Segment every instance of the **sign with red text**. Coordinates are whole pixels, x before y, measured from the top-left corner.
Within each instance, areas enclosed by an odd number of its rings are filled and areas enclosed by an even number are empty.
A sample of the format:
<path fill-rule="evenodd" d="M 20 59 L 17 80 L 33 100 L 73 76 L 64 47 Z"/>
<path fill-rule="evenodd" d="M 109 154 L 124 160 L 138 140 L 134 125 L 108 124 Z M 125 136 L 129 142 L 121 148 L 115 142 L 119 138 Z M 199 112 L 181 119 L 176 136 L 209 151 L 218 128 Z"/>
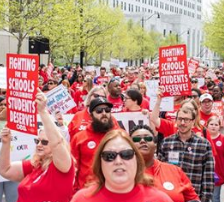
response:
<path fill-rule="evenodd" d="M 212 113 L 213 113 L 220 118 L 221 124 L 223 127 L 223 114 L 224 116 L 223 111 L 223 102 L 221 101 L 214 101 L 213 104 L 212 109 Z"/>
<path fill-rule="evenodd" d="M 37 116 L 36 118 L 37 111 L 35 101 L 35 96 L 37 92 L 38 82 L 39 57 L 34 55 L 25 55 L 11 54 L 7 54 L 7 126 L 11 129 L 25 133 L 37 135 Z"/>
<path fill-rule="evenodd" d="M 53 114 L 58 111 L 59 111 L 63 114 L 64 114 L 68 111 L 76 106 L 76 104 L 71 96 L 68 92 L 66 88 L 65 88 L 63 84 L 60 85 L 54 88 L 46 93 L 47 99 L 47 105 L 48 111 L 52 114 Z"/>
<path fill-rule="evenodd" d="M 188 66 L 188 70 L 190 75 L 193 75 L 198 67 L 199 65 L 199 61 L 192 58 L 189 60 Z"/>
<path fill-rule="evenodd" d="M 190 79 L 189 78 L 187 63 L 186 46 L 187 45 L 176 45 L 178 46 L 161 47 L 159 50 L 159 66 L 160 84 L 164 89 L 164 94 L 163 92 L 164 97 L 175 96 L 186 95 L 190 95 L 191 93 Z"/>

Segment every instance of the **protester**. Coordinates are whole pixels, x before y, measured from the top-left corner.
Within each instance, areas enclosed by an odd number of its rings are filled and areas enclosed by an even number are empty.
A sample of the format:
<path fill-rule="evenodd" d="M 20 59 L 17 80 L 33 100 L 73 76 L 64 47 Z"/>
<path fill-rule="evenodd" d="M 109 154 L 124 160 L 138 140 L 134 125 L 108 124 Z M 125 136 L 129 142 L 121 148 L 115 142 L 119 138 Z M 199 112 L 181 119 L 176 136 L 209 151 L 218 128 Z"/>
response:
<path fill-rule="evenodd" d="M 200 106 L 200 100 L 199 99 L 201 95 L 201 91 L 197 88 L 192 88 L 191 91 L 192 95 L 191 96 L 187 96 L 189 97 L 193 99 L 194 99 L 194 101 L 198 104 L 196 105 Z"/>
<path fill-rule="evenodd" d="M 220 198 L 222 185 L 224 184 L 224 168 L 223 170 L 224 162 L 224 135 L 220 133 L 221 123 L 220 119 L 216 116 L 213 116 L 209 118 L 207 122 L 207 127 L 210 134 L 213 142 L 216 148 L 217 154 L 215 157 L 215 173 L 217 174 L 218 178 L 216 182 L 215 181 L 215 185 L 212 202 L 221 202 Z"/>
<path fill-rule="evenodd" d="M 74 97 L 75 102 L 77 106 L 76 105 L 77 111 L 80 111 L 84 109 L 85 108 L 84 103 L 85 100 L 87 95 L 89 92 L 93 87 L 93 82 L 91 77 L 87 76 L 86 76 L 83 81 L 83 85 L 81 89 L 80 87 L 80 90 L 76 91 Z"/>
<path fill-rule="evenodd" d="M 216 101 L 222 101 L 223 95 L 223 90 L 220 86 L 216 85 L 217 86 L 214 86 L 212 93 L 213 100 Z"/>
<path fill-rule="evenodd" d="M 113 113 L 120 112 L 123 110 L 124 105 L 123 101 L 123 97 L 121 89 L 121 87 L 119 79 L 118 79 L 114 77 L 115 78 L 112 78 L 109 82 L 107 87 L 108 89 L 108 95 L 107 97 L 108 101 L 112 103 L 113 105 L 112 111 Z"/>
<path fill-rule="evenodd" d="M 94 156 L 93 167 L 93 172 L 95 175 L 97 181 L 98 182 L 86 189 L 81 190 L 75 194 L 71 202 L 96 202 L 100 201 L 111 202 L 125 202 L 123 201 L 140 202 L 146 201 L 155 202 L 171 202 L 172 200 L 164 193 L 158 190 L 152 186 L 152 179 L 144 174 L 144 161 L 141 156 L 138 150 L 133 143 L 126 132 L 121 130 L 112 130 L 105 135 L 103 139 L 99 145 L 97 150 Z"/>
<path fill-rule="evenodd" d="M 94 83 L 98 85 L 103 85 L 104 83 L 108 83 L 109 79 L 108 75 L 107 77 L 106 74 L 106 68 L 105 67 L 101 67 L 100 70 L 100 75 L 94 78 Z"/>
<path fill-rule="evenodd" d="M 212 112 L 213 102 L 213 98 L 210 94 L 206 93 L 201 95 L 199 100 L 200 100 L 201 105 L 200 112 L 200 125 L 201 123 L 204 127 L 206 125 L 207 121 L 210 117 L 214 115 Z"/>
<path fill-rule="evenodd" d="M 96 98 L 101 97 L 106 98 L 106 92 L 104 87 L 102 86 L 96 86 L 91 89 L 86 98 L 84 103 L 85 107 L 83 110 L 76 113 L 71 121 L 68 126 L 69 132 L 72 141 L 73 136 L 78 132 L 86 129 L 87 125 L 92 121 L 89 110 L 89 106 L 91 101 Z"/>
<path fill-rule="evenodd" d="M 0 200 L 1 202 L 4 194 L 6 201 L 7 202 L 16 202 L 18 197 L 18 193 L 17 190 L 18 184 L 17 182 L 9 181 L 2 181 L 4 182 L 0 182 Z M 0 132 L 3 129 L 6 123 L 6 109 L 7 107 L 6 100 L 5 96 L 0 96 L 0 119 L 1 117 L 0 126 Z"/>
<path fill-rule="evenodd" d="M 46 108 L 46 97 L 39 89 L 36 97 L 37 109 L 43 124 L 44 129 L 39 131 L 37 138 L 33 140 L 37 144 L 35 153 L 32 160 L 27 160 L 14 162 L 10 162 L 10 151 L 11 133 L 8 128 L 4 128 L 1 133 L 2 145 L 0 153 L 0 174 L 7 179 L 20 182 L 18 189 L 18 202 L 50 201 L 69 202 L 71 197 L 74 177 L 74 164 L 66 141 L 59 132 L 57 127 L 51 117 Z"/>
<path fill-rule="evenodd" d="M 156 146 L 155 140 L 154 133 L 152 129 L 146 125 L 137 125 L 131 129 L 130 135 L 134 143 L 142 155 L 144 159 L 146 167 L 146 173 L 147 173 L 154 177 L 154 183 L 157 188 L 162 191 L 169 195 L 171 199 L 175 202 L 182 202 L 194 200 L 199 202 L 199 198 L 195 191 L 190 180 L 182 170 L 182 169 L 174 165 L 169 164 L 158 160 L 154 158 Z"/>
<path fill-rule="evenodd" d="M 176 124 L 178 129 L 177 133 L 174 134 L 164 139 L 161 145 L 161 149 L 158 156 L 160 160 L 174 164 L 180 166 L 184 171 L 190 179 L 194 187 L 202 202 L 206 202 L 211 200 L 213 194 L 214 182 L 214 162 L 211 147 L 209 142 L 205 139 L 197 136 L 192 130 L 195 120 L 196 115 L 194 111 L 186 107 L 183 107 L 178 110 L 176 120 Z"/>
<path fill-rule="evenodd" d="M 41 64 L 39 67 L 39 75 L 43 77 L 44 83 L 45 85 L 48 81 L 49 77 L 47 73 L 47 68 L 45 64 Z"/>
<path fill-rule="evenodd" d="M 77 77 L 72 85 L 71 84 L 71 89 L 75 91 L 73 92 L 75 92 L 81 89 L 83 85 L 84 76 L 82 74 L 78 74 L 80 75 L 77 75 Z"/>
<path fill-rule="evenodd" d="M 112 103 L 108 102 L 105 98 L 99 97 L 100 98 L 93 99 L 90 104 L 89 109 L 90 114 L 93 121 L 88 125 L 86 129 L 76 134 L 73 138 L 71 142 L 71 149 L 73 155 L 77 161 L 77 170 L 76 179 L 74 187 L 75 192 L 84 187 L 84 186 L 88 181 L 91 177 L 92 173 L 91 170 L 91 166 L 95 150 L 96 150 L 101 140 L 107 132 L 113 129 L 118 129 L 117 125 L 113 121 L 111 114 L 111 110 L 113 106 Z"/>
<path fill-rule="evenodd" d="M 128 112 L 137 112 L 142 111 L 141 105 L 142 103 L 142 99 L 143 99 L 141 94 L 138 90 L 134 89 L 131 89 L 127 90 L 124 96 L 124 100 L 125 108 L 123 111 Z"/>

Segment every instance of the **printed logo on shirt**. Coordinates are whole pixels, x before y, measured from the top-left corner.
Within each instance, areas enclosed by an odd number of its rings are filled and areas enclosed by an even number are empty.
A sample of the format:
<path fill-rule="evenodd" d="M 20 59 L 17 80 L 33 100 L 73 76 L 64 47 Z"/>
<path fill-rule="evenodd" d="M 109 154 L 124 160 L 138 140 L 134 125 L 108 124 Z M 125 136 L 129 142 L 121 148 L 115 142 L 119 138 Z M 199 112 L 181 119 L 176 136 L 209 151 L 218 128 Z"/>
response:
<path fill-rule="evenodd" d="M 200 124 L 204 126 L 205 125 L 205 121 L 203 120 L 198 121 L 200 122 Z"/>
<path fill-rule="evenodd" d="M 169 190 L 170 190 L 170 191 L 174 189 L 174 185 L 170 182 L 164 182 L 163 185 L 164 189 Z"/>
<path fill-rule="evenodd" d="M 94 141 L 90 141 L 90 143 L 89 141 L 87 145 L 89 149 L 94 149 L 96 147 L 96 143 Z"/>
<path fill-rule="evenodd" d="M 221 141 L 217 141 L 216 144 L 218 147 L 222 146 L 222 142 Z"/>

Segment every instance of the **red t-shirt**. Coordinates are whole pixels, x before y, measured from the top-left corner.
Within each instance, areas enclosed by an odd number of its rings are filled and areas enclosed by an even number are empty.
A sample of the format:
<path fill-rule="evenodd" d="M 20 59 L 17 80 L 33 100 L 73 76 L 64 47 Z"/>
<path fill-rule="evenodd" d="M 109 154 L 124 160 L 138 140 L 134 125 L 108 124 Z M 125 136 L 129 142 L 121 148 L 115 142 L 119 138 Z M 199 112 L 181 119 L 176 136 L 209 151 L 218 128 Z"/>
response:
<path fill-rule="evenodd" d="M 156 187 L 148 187 L 141 185 L 136 185 L 133 189 L 133 190 L 128 193 L 115 193 L 110 191 L 104 187 L 100 189 L 100 191 L 96 194 L 92 196 L 91 197 L 91 193 L 96 189 L 95 185 L 88 188 L 80 190 L 80 191 L 76 193 L 71 201 L 72 202 L 123 202 L 172 202 L 172 201 L 169 196 L 155 188 Z"/>
<path fill-rule="evenodd" d="M 84 104 L 84 100 L 86 99 L 88 92 L 85 90 L 80 90 L 76 91 L 76 92 L 74 96 L 74 100 L 77 106 L 76 106 L 78 111 L 80 111 L 84 109 L 85 108 Z"/>
<path fill-rule="evenodd" d="M 214 184 L 217 186 L 222 186 L 220 185 L 224 184 L 224 168 L 223 170 L 224 163 L 224 136 L 223 134 L 219 134 L 219 136 L 214 139 L 212 139 L 213 142 L 215 146 L 217 153 L 217 155 L 215 157 L 215 171 L 219 178 L 219 181 L 216 183 Z"/>
<path fill-rule="evenodd" d="M 146 109 L 149 110 L 149 100 L 147 100 L 147 99 L 143 97 L 141 105 L 140 105 L 142 109 Z"/>
<path fill-rule="evenodd" d="M 113 107 L 111 112 L 113 113 L 122 112 L 124 104 L 122 98 L 120 97 L 116 98 L 112 98 L 109 94 L 107 97 L 107 100 L 114 105 L 113 106 Z"/>
<path fill-rule="evenodd" d="M 199 200 L 199 198 L 194 189 L 192 185 L 190 180 L 180 167 L 160 161 L 155 159 L 154 162 L 153 166 L 146 168 L 146 172 L 154 177 L 154 183 L 156 187 L 157 188 L 162 191 L 169 195 L 172 200 L 174 201 L 183 202 L 193 200 Z"/>
<path fill-rule="evenodd" d="M 174 110 L 172 111 L 167 111 L 165 115 L 165 119 L 175 121 L 176 119 L 177 112 L 181 106 L 179 103 L 178 105 L 174 105 Z"/>
<path fill-rule="evenodd" d="M 58 202 L 70 202 L 72 195 L 72 189 L 75 173 L 74 164 L 72 163 L 70 170 L 66 173 L 60 172 L 54 165 L 52 161 L 48 167 L 44 172 L 40 167 L 36 169 L 32 166 L 30 161 L 23 161 L 22 165 L 23 171 L 25 177 L 21 182 L 18 187 L 18 202 L 41 202 L 45 201 Z"/>
<path fill-rule="evenodd" d="M 203 113 L 200 109 L 199 116 L 200 114 L 200 124 L 204 126 L 205 126 L 207 122 L 210 117 L 216 115 L 213 113 L 207 114 Z"/>
<path fill-rule="evenodd" d="M 108 82 L 109 81 L 109 77 L 107 76 L 98 76 L 96 79 L 95 83 L 98 85 L 101 85 Z"/>
<path fill-rule="evenodd" d="M 75 92 L 81 89 L 83 85 L 83 82 L 74 82 L 71 86 L 70 88 L 73 90 L 75 91 L 73 92 Z"/>
<path fill-rule="evenodd" d="M 78 191 L 80 189 L 84 187 L 85 183 L 91 180 L 93 175 L 91 167 L 94 155 L 95 152 L 99 144 L 103 137 L 104 137 L 105 133 L 100 133 L 93 131 L 93 130 L 90 124 L 89 124 L 85 130 L 78 133 L 74 136 L 71 142 L 71 150 L 72 154 L 76 160 L 77 162 L 77 171 L 74 188 L 74 191 Z M 114 129 L 118 129 L 118 128 L 115 124 L 113 128 Z"/>

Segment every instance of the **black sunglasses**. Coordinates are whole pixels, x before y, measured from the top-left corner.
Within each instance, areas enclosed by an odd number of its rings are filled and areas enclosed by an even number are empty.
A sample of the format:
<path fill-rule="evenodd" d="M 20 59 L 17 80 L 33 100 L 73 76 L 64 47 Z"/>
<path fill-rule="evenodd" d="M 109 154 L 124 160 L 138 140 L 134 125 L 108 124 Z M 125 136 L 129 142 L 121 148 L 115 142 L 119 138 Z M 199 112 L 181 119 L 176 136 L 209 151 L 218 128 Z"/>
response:
<path fill-rule="evenodd" d="M 133 158 L 135 153 L 134 150 L 130 149 L 126 149 L 128 150 L 123 150 L 119 152 L 111 151 L 103 151 L 101 154 L 102 159 L 107 162 L 111 162 L 115 160 L 118 154 L 123 160 L 129 160 Z"/>
<path fill-rule="evenodd" d="M 48 82 L 48 85 L 54 85 L 56 83 L 52 82 Z"/>
<path fill-rule="evenodd" d="M 110 113 L 111 112 L 111 108 L 110 107 L 106 107 L 104 108 L 96 108 L 95 111 L 98 115 L 99 114 L 103 113 L 104 110 L 106 113 Z"/>
<path fill-rule="evenodd" d="M 136 137 L 132 137 L 133 142 L 139 142 L 143 139 L 145 142 L 149 142 L 153 141 L 154 138 L 151 136 L 139 137 L 141 136 L 134 136 Z"/>
<path fill-rule="evenodd" d="M 101 95 L 93 93 L 94 94 L 92 94 L 94 98 L 103 97 L 101 98 L 106 98 L 106 96 Z"/>
<path fill-rule="evenodd" d="M 36 145 L 40 144 L 38 143 L 41 142 L 41 144 L 45 146 L 48 145 L 49 141 L 47 140 L 40 140 L 36 138 L 35 137 L 34 141 Z"/>

